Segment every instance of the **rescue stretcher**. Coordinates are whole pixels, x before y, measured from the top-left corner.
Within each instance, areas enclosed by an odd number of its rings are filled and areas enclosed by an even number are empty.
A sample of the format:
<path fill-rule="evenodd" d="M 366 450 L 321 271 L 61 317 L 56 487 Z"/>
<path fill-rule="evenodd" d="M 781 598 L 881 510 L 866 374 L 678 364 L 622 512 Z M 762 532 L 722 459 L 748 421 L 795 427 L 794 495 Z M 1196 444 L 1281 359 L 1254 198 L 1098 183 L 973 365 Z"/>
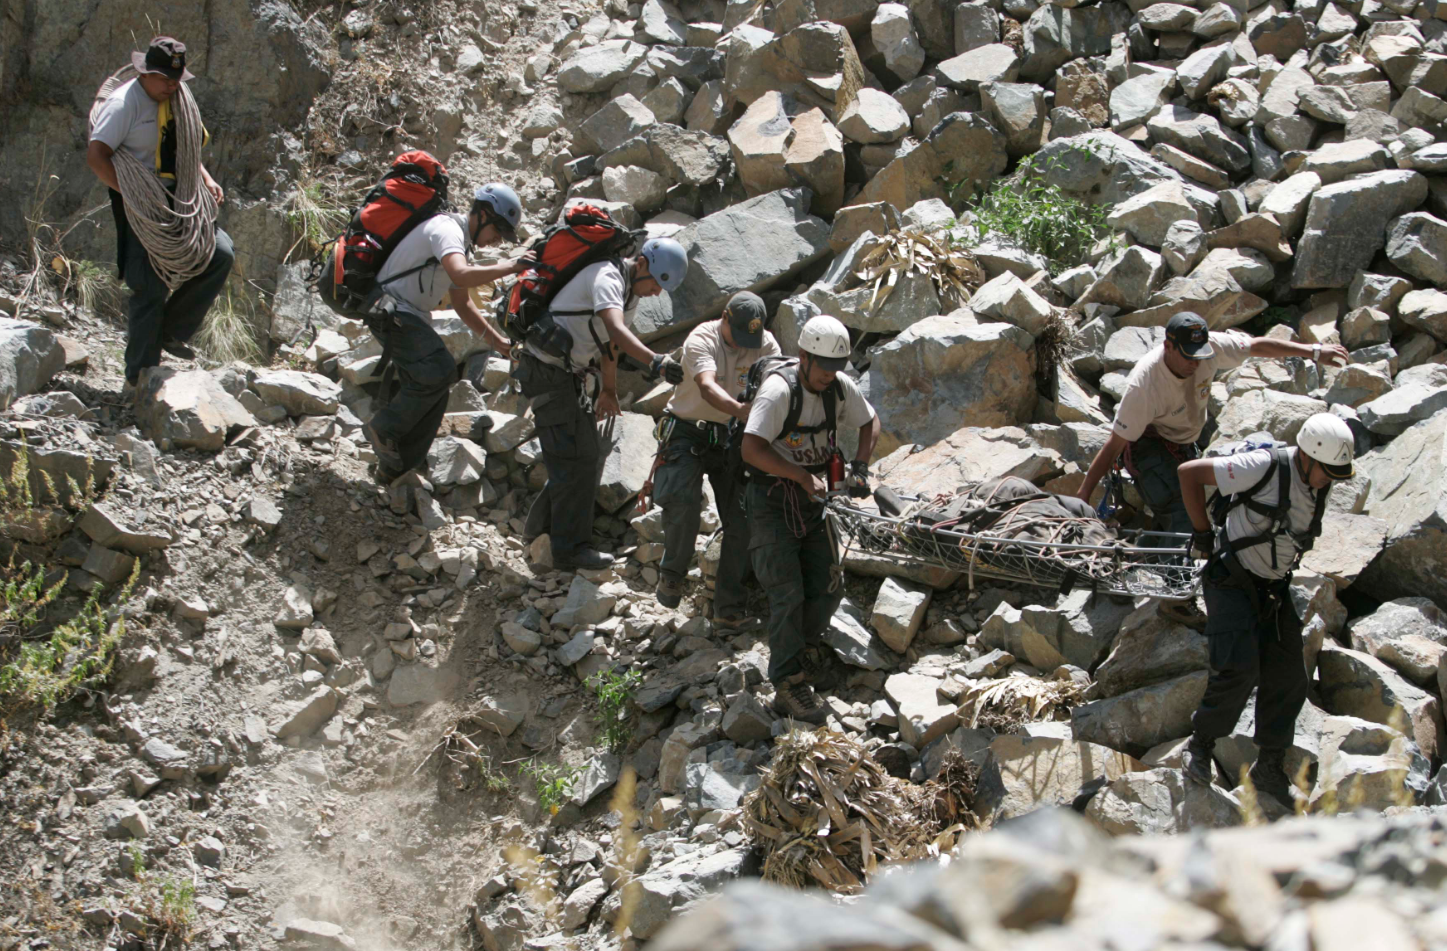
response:
<path fill-rule="evenodd" d="M 1114 540 L 1109 545 L 1037 540 L 932 525 L 907 511 L 891 515 L 859 507 L 856 501 L 843 496 L 831 496 L 826 503 L 826 516 L 841 565 L 852 548 L 904 565 L 936 568 L 963 574 L 973 590 L 977 579 L 1011 582 L 1066 592 L 1078 588 L 1111 595 L 1181 598 L 1193 595 L 1198 587 L 1198 566 L 1190 554 L 1191 536 L 1183 534 L 1108 529 Z M 906 503 L 921 503 L 917 497 L 895 496 Z"/>

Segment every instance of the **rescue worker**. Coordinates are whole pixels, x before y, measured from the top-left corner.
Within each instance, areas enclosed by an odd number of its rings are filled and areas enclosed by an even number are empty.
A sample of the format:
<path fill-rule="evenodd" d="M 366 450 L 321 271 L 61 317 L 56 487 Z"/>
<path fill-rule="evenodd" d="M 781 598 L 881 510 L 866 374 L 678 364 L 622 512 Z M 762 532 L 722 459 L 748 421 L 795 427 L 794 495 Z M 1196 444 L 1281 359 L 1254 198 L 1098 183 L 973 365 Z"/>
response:
<path fill-rule="evenodd" d="M 1133 369 L 1117 407 L 1111 435 L 1092 461 L 1077 496 L 1088 503 L 1097 486 L 1124 453 L 1124 463 L 1155 519 L 1159 531 L 1187 534 L 1192 531 L 1192 521 L 1185 507 L 1176 473 L 1179 464 L 1198 457 L 1197 442 L 1206 423 L 1210 386 L 1217 372 L 1239 366 L 1249 357 L 1283 358 L 1294 357 L 1345 364 L 1350 356 L 1341 345 L 1305 344 L 1260 337 L 1253 338 L 1239 332 L 1210 332 L 1202 317 L 1186 311 L 1173 316 L 1167 324 L 1164 342 L 1145 356 Z"/>
<path fill-rule="evenodd" d="M 1352 477 L 1354 439 L 1348 424 L 1330 413 L 1317 413 L 1303 424 L 1293 448 L 1262 448 L 1220 457 L 1189 461 L 1179 466 L 1180 489 L 1193 527 L 1195 548 L 1209 556 L 1203 577 L 1210 670 L 1206 691 L 1192 719 L 1193 733 L 1182 758 L 1186 777 L 1205 786 L 1211 783 L 1214 742 L 1232 732 L 1253 690 L 1257 688 L 1255 740 L 1260 752 L 1248 775 L 1257 790 L 1268 794 L 1289 810 L 1293 802 L 1284 763 L 1309 686 L 1304 660 L 1301 624 L 1288 598 L 1292 570 L 1318 536 L 1330 483 Z M 1204 488 L 1210 484 L 1223 494 L 1215 503 L 1226 507 L 1224 527 L 1216 531 L 1208 514 Z M 1280 505 L 1282 482 L 1287 485 L 1287 505 Z"/>
<path fill-rule="evenodd" d="M 726 450 L 729 419 L 748 420 L 750 405 L 740 402 L 750 369 L 760 358 L 782 354 L 774 337 L 765 327 L 768 312 L 762 299 L 749 291 L 733 295 L 719 320 L 705 322 L 690 332 L 684 343 L 682 361 L 684 377 L 668 403 L 660 429 L 660 463 L 654 475 L 654 501 L 663 508 L 665 547 L 656 594 L 659 604 L 671 608 L 679 606 L 696 543 L 703 505 L 703 477 L 709 476 L 723 529 L 722 550 L 716 578 L 713 616 L 716 624 L 733 627 L 745 618 L 746 598 L 743 585 L 749 571 L 749 541 L 742 517 L 740 472 L 731 472 Z"/>
<path fill-rule="evenodd" d="M 159 365 L 162 351 L 186 359 L 195 359 L 195 353 L 188 345 L 226 282 L 234 261 L 233 240 L 218 226 L 215 231 L 215 248 L 205 269 L 172 291 L 153 268 L 148 252 L 128 223 L 113 158 L 121 149 L 155 171 L 167 188 L 175 191 L 178 129 L 170 103 L 182 83 L 195 78 L 186 67 L 186 45 L 172 36 L 153 37 L 145 53 L 133 52 L 132 65 L 140 74 L 117 88 L 101 107 L 87 149 L 87 165 L 108 188 L 117 234 L 117 267 L 130 292 L 124 374 L 127 386 L 134 387 L 142 370 Z M 202 164 L 200 172 L 205 185 L 218 205 L 224 201 L 224 191 Z"/>
<path fill-rule="evenodd" d="M 601 476 L 602 442 L 594 421 L 621 414 L 616 387 L 617 357 L 613 345 L 648 368 L 649 377 L 677 385 L 684 380 L 683 366 L 671 357 L 654 353 L 629 330 L 625 321 L 639 299 L 677 290 L 687 270 L 687 254 L 679 243 L 666 237 L 647 240 L 634 260 L 602 261 L 586 266 L 553 297 L 547 313 L 553 324 L 571 340 L 565 359 L 549 353 L 531 339 L 524 346 L 514 373 L 532 408 L 548 481 L 528 512 L 524 534 L 526 539 L 549 533 L 553 567 L 564 570 L 601 569 L 610 566 L 614 558 L 592 548 L 593 510 Z"/>
<path fill-rule="evenodd" d="M 431 323 L 431 314 L 445 292 L 453 309 L 469 328 L 484 337 L 495 351 L 508 353 L 509 341 L 479 310 L 467 291 L 525 269 L 532 261 L 529 253 L 491 265 L 472 265 L 467 258 L 471 248 L 494 245 L 504 240 L 514 240 L 523 209 L 516 193 L 506 185 L 495 183 L 477 188 L 468 214 L 440 213 L 417 225 L 393 250 L 378 275 L 378 285 L 384 292 L 378 305 L 388 319 L 383 343 L 401 385 L 396 395 L 364 424 L 363 430 L 377 456 L 376 478 L 386 484 L 423 464 L 446 410 L 449 391 L 458 378 L 457 364 Z"/>
<path fill-rule="evenodd" d="M 753 568 L 768 597 L 770 614 L 767 626 L 770 659 L 768 675 L 775 688 L 774 709 L 785 716 L 811 723 L 823 723 L 828 711 L 812 687 L 801 657 L 807 645 L 823 635 L 843 593 L 830 591 L 834 554 L 825 519 L 826 476 L 839 428 L 858 428 L 858 447 L 845 479 L 849 492 L 856 497 L 869 495 L 868 462 L 881 429 L 878 417 L 853 380 L 841 374 L 851 349 L 848 331 L 836 317 L 813 316 L 801 329 L 798 364 L 768 373 L 751 405 L 742 445 L 743 460 L 750 468 L 745 500 Z"/>

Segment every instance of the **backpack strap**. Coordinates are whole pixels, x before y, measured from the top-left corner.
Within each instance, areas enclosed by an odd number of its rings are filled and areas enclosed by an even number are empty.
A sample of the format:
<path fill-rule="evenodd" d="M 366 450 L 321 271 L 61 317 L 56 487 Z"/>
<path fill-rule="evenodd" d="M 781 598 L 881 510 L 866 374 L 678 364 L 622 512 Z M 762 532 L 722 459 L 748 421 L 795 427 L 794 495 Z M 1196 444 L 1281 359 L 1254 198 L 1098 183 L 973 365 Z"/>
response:
<path fill-rule="evenodd" d="M 780 433 L 781 438 L 796 430 L 802 410 L 802 402 L 803 398 L 802 385 L 798 378 L 798 366 L 793 366 L 774 371 L 785 379 L 789 386 L 789 404 Z"/>

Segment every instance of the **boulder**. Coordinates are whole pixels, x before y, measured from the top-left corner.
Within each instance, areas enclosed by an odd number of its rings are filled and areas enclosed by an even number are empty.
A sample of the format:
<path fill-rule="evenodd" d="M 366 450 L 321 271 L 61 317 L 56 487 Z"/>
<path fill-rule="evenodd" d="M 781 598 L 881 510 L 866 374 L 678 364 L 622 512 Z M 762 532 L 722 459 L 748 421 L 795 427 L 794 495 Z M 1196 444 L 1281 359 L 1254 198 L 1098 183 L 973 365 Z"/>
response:
<path fill-rule="evenodd" d="M 889 648 L 897 653 L 903 654 L 908 650 L 923 620 L 931 598 L 931 590 L 899 582 L 893 578 L 887 578 L 879 589 L 870 620 L 870 625 Z"/>
<path fill-rule="evenodd" d="M 161 449 L 195 449 L 205 451 L 217 451 L 224 447 L 228 438 L 246 427 L 257 425 L 256 421 L 242 405 L 222 387 L 215 377 L 203 370 L 183 371 L 168 367 L 157 367 L 146 371 L 137 392 L 136 415 L 142 431 Z"/>
<path fill-rule="evenodd" d="M 305 699 L 286 705 L 270 728 L 279 741 L 294 737 L 308 737 L 324 724 L 337 710 L 340 696 L 336 690 L 327 686 L 317 686 Z"/>
<path fill-rule="evenodd" d="M 830 236 L 830 249 L 835 255 L 844 252 L 866 231 L 880 236 L 904 226 L 900 211 L 887 202 L 873 202 L 865 204 L 856 204 L 841 208 L 834 216 Z M 786 347 L 786 352 L 793 352 L 793 348 Z"/>
<path fill-rule="evenodd" d="M 1002 323 L 979 324 L 959 317 L 934 316 L 914 324 L 897 337 L 874 348 L 866 381 L 868 394 L 881 419 L 882 430 L 876 453 L 887 453 L 908 442 L 932 443 L 945 438 L 967 424 L 978 426 L 1011 426 L 1028 420 L 1036 399 L 1033 365 L 1033 338 L 1021 328 Z"/>
<path fill-rule="evenodd" d="M 946 117 L 935 127 L 918 147 L 895 159 L 871 179 L 855 200 L 861 203 L 886 201 L 901 209 L 908 208 L 922 200 L 932 198 L 948 198 L 952 190 L 968 193 L 1002 173 L 1008 162 L 1007 143 L 1004 135 L 982 116 L 958 111 Z"/>
<path fill-rule="evenodd" d="M 1074 737 L 1079 741 L 1095 743 L 1138 756 L 1163 742 L 1189 735 L 1191 728 L 1189 720 L 1204 693 L 1208 675 L 1204 670 L 1147 687 L 1139 688 L 1114 697 L 1093 701 L 1073 708 L 1071 722 Z"/>
<path fill-rule="evenodd" d="M 971 312 L 982 319 L 1003 321 L 1021 328 L 1034 337 L 1043 333 L 1055 312 L 1051 305 L 1013 273 L 1007 271 L 987 282 L 973 293 L 968 306 Z"/>
<path fill-rule="evenodd" d="M 1148 601 L 1125 619 L 1121 624 L 1110 653 L 1094 672 L 1095 685 L 1091 696 L 1111 697 L 1197 671 L 1209 669 L 1208 641 L 1204 635 L 1161 616 L 1157 601 Z"/>
<path fill-rule="evenodd" d="M 938 64 L 935 68 L 935 73 L 940 83 L 963 92 L 976 92 L 982 84 L 992 82 L 1011 82 L 1017 77 L 1019 58 L 1014 48 L 1006 44 L 993 43 L 971 49 Z"/>
<path fill-rule="evenodd" d="M 51 331 L 36 323 L 0 316 L 0 410 L 7 409 L 17 399 L 39 391 L 58 373 L 65 369 L 65 351 Z"/>
<path fill-rule="evenodd" d="M 1047 3 L 1035 9 L 1024 24 L 1024 57 L 1020 67 L 1020 75 L 1033 82 L 1045 82 L 1067 61 L 1084 57 L 1104 56 L 1111 52 L 1111 37 L 1126 31 L 1130 17 L 1130 10 L 1119 3 L 1068 8 Z"/>
<path fill-rule="evenodd" d="M 596 167 L 599 172 L 615 166 L 636 166 L 645 168 L 664 176 L 669 182 L 701 188 L 715 188 L 730 166 L 729 143 L 724 139 L 701 131 L 685 130 L 667 123 L 657 123 L 646 128 L 642 133 L 596 159 Z"/>
<path fill-rule="evenodd" d="M 1389 526 L 1385 520 L 1367 515 L 1330 512 L 1323 517 L 1322 532 L 1311 551 L 1302 558 L 1301 568 L 1331 578 L 1340 590 L 1352 584 L 1379 554 L 1386 542 Z"/>
<path fill-rule="evenodd" d="M 1387 522 L 1386 543 L 1380 556 L 1368 566 L 1357 584 L 1376 597 L 1388 600 L 1408 596 L 1425 596 L 1439 603 L 1447 603 L 1447 510 L 1447 481 L 1443 474 L 1443 460 L 1447 458 L 1447 415 L 1439 414 L 1409 428 L 1389 444 L 1359 459 L 1357 469 L 1371 480 L 1372 489 L 1366 504 L 1366 513 Z"/>
<path fill-rule="evenodd" d="M 1111 132 L 1099 131 L 1052 140 L 1037 153 L 1036 167 L 1043 170 L 1044 180 L 1077 197 L 1102 204 L 1113 205 L 1164 182 L 1181 182 L 1180 174 L 1130 141 Z"/>
<path fill-rule="evenodd" d="M 837 121 L 866 85 L 866 74 L 847 29 L 836 23 L 816 21 L 802 24 L 767 42 L 746 58 L 742 57 L 735 71 L 735 51 L 730 51 L 726 84 L 734 98 L 747 106 L 769 91 L 777 91 L 793 98 L 808 107 L 820 107 L 832 121 Z"/>
<path fill-rule="evenodd" d="M 1013 158 L 1019 158 L 1035 151 L 1043 144 L 1046 124 L 1045 90 L 1038 85 L 1006 82 L 990 82 L 980 85 L 980 94 L 985 113 L 1006 138 L 1008 154 Z"/>
<path fill-rule="evenodd" d="M 169 547 L 173 543 L 170 533 L 138 530 L 130 525 L 112 502 L 96 502 L 91 505 L 75 525 L 97 544 L 106 548 L 124 551 L 134 555 L 142 555 Z"/>
<path fill-rule="evenodd" d="M 785 167 L 785 157 L 790 143 L 795 137 L 791 115 L 798 110 L 798 104 L 777 92 L 768 92 L 756 99 L 729 130 L 728 137 L 738 174 L 747 194 L 752 197 L 792 185 L 791 177 Z"/>
<path fill-rule="evenodd" d="M 631 206 L 641 214 L 648 214 L 662 207 L 667 194 L 668 182 L 663 176 L 650 170 L 636 166 L 614 166 L 605 170 L 602 177 L 604 194 L 608 201 L 623 203 Z"/>
<path fill-rule="evenodd" d="M 1232 173 L 1240 173 L 1250 168 L 1250 156 L 1245 139 L 1240 134 L 1222 126 L 1216 118 L 1178 106 L 1168 106 L 1161 109 L 1147 121 L 1147 127 L 1153 139 L 1176 147 L 1187 153 Z"/>
<path fill-rule="evenodd" d="M 593 626 L 608 618 L 616 601 L 616 596 L 603 594 L 600 586 L 579 575 L 575 575 L 569 587 L 563 607 L 554 615 L 551 622 L 552 627 L 566 631 L 575 626 Z"/>
<path fill-rule="evenodd" d="M 1248 770 L 1258 757 L 1259 749 L 1255 741 L 1257 696 L 1252 694 L 1230 734 L 1217 740 L 1214 759 L 1229 788 L 1240 783 L 1243 771 Z M 1303 706 L 1296 720 L 1292 745 L 1286 750 L 1285 767 L 1288 777 L 1294 780 L 1305 763 L 1308 781 L 1320 753 L 1320 735 L 1328 714 L 1308 700 Z"/>
<path fill-rule="evenodd" d="M 1404 597 L 1383 603 L 1371 614 L 1352 621 L 1348 628 L 1351 647 L 1385 662 L 1417 685 L 1432 689 L 1437 685 L 1442 660 L 1447 657 L 1447 617 L 1431 600 L 1421 597 Z"/>
<path fill-rule="evenodd" d="M 1293 238 L 1299 234 L 1304 224 L 1311 196 L 1322 186 L 1322 177 L 1314 171 L 1301 171 L 1290 176 L 1278 184 L 1262 200 L 1259 207 L 1261 213 L 1274 215 L 1280 224 L 1283 235 Z"/>
<path fill-rule="evenodd" d="M 1241 439 L 1254 432 L 1268 431 L 1275 439 L 1293 444 L 1297 433 L 1306 419 L 1315 414 L 1328 410 L 1325 401 L 1269 389 L 1256 389 L 1229 401 L 1218 418 L 1218 430 L 1212 444 L 1217 444 Z"/>
<path fill-rule="evenodd" d="M 626 40 L 609 40 L 590 47 L 583 47 L 562 63 L 557 74 L 557 81 L 560 88 L 567 92 L 581 94 L 604 92 L 619 82 L 641 62 L 648 53 L 647 46 Z"/>
<path fill-rule="evenodd" d="M 608 152 L 638 135 L 657 120 L 651 110 L 632 95 L 626 93 L 612 99 L 581 123 L 579 128 L 597 147 L 597 151 Z"/>
<path fill-rule="evenodd" d="M 466 485 L 480 481 L 486 469 L 486 456 L 482 447 L 471 440 L 453 436 L 446 436 L 434 440 L 427 453 L 428 478 L 435 486 Z"/>
<path fill-rule="evenodd" d="M 1418 172 L 1407 170 L 1370 172 L 1317 189 L 1311 196 L 1292 274 L 1292 286 L 1296 288 L 1345 288 L 1385 245 L 1388 222 L 1410 211 L 1426 199 L 1428 180 Z M 1353 229 L 1343 230 L 1337 225 L 1344 220 L 1354 221 Z"/>
<path fill-rule="evenodd" d="M 874 476 L 880 483 L 924 497 L 958 492 L 961 488 L 987 480 L 1012 475 L 1039 483 L 1059 473 L 1064 465 L 1060 453 L 1042 447 L 1017 427 L 969 428 L 959 430 L 929 445 L 904 444 L 873 465 Z"/>
<path fill-rule="evenodd" d="M 722 719 L 721 728 L 725 736 L 742 746 L 749 746 L 769 739 L 775 716 L 752 694 L 743 690 L 729 706 Z"/>
<path fill-rule="evenodd" d="M 887 70 L 899 81 L 907 82 L 918 75 L 926 60 L 926 52 L 915 30 L 908 6 L 898 3 L 881 3 L 870 22 L 870 37 L 875 48 L 880 52 Z"/>
<path fill-rule="evenodd" d="M 864 88 L 860 90 L 856 98 L 840 115 L 838 126 L 840 132 L 851 141 L 862 144 L 872 144 L 894 142 L 904 137 L 910 129 L 910 119 L 902 106 L 890 95 L 880 90 Z"/>
<path fill-rule="evenodd" d="M 1003 735 L 994 738 L 989 745 L 989 754 L 979 778 L 976 807 L 979 814 L 995 823 L 1027 814 L 1041 808 L 1072 805 L 1086 787 L 1113 780 L 1143 768 L 1142 764 L 1132 757 L 1100 745 L 1049 736 Z"/>
<path fill-rule="evenodd" d="M 791 188 L 771 192 L 724 209 L 684 227 L 674 236 L 688 251 L 690 265 L 679 290 L 640 301 L 632 327 L 645 342 L 679 332 L 720 314 L 731 295 L 744 290 L 759 292 L 790 281 L 801 270 L 829 254 L 829 224 L 807 212 L 813 195 L 806 188 Z"/>
<path fill-rule="evenodd" d="M 1118 85 L 1110 92 L 1109 103 L 1111 128 L 1117 130 L 1127 130 L 1144 122 L 1169 101 L 1176 87 L 1176 73 L 1166 69 L 1148 69 Z"/>
<path fill-rule="evenodd" d="M 1242 824 L 1240 804 L 1228 793 L 1216 786 L 1203 786 L 1188 780 L 1180 769 L 1160 768 L 1147 771 L 1127 773 L 1104 786 L 1091 800 L 1083 814 L 1101 829 L 1113 835 L 1157 835 L 1178 834 L 1197 829 L 1224 828 Z"/>
<path fill-rule="evenodd" d="M 448 698 L 454 694 L 462 680 L 458 672 L 449 668 L 432 667 L 424 663 L 402 665 L 396 668 L 388 684 L 387 691 L 387 702 L 394 707 L 404 707 L 416 704 L 431 704 Z"/>
<path fill-rule="evenodd" d="M 808 188 L 814 196 L 809 209 L 815 214 L 826 217 L 834 215 L 843 202 L 845 185 L 845 157 L 843 139 L 839 131 L 830 122 L 822 110 L 816 108 L 807 111 L 795 118 L 792 124 L 795 135 L 785 154 L 785 167 L 795 182 Z"/>
<path fill-rule="evenodd" d="M 1153 248 L 1162 248 L 1173 224 L 1183 220 L 1194 220 L 1195 212 L 1179 182 L 1165 181 L 1132 196 L 1114 206 L 1107 219 L 1111 226 L 1127 232 L 1139 242 Z"/>
<path fill-rule="evenodd" d="M 884 690 L 886 696 L 896 709 L 901 740 L 919 750 L 960 725 L 956 704 L 942 700 L 937 693 L 943 682 L 940 678 L 899 672 L 887 678 Z"/>
<path fill-rule="evenodd" d="M 1400 723 L 1426 756 L 1435 758 L 1444 748 L 1444 727 L 1440 699 L 1415 686 L 1383 662 L 1367 654 L 1328 643 L 1323 646 L 1317 657 L 1322 701 L 1329 712 L 1363 719 L 1382 724 Z"/>
<path fill-rule="evenodd" d="M 1424 281 L 1439 285 L 1447 284 L 1447 223 L 1423 211 L 1405 215 L 1390 222 L 1387 235 L 1386 254 L 1391 261 L 1409 275 Z"/>
<path fill-rule="evenodd" d="M 1394 436 L 1399 435 L 1415 424 L 1431 417 L 1447 405 L 1447 386 L 1429 386 L 1417 383 L 1407 383 L 1356 407 L 1362 423 L 1369 431 L 1381 435 Z"/>
<path fill-rule="evenodd" d="M 1321 739 L 1321 752 L 1316 784 L 1311 793 L 1311 804 L 1316 807 L 1324 797 L 1333 796 L 1338 804 L 1383 811 L 1393 806 L 1411 806 L 1421 800 L 1429 785 L 1431 764 L 1411 739 L 1389 725 L 1349 716 L 1333 716 L 1325 721 Z"/>
<path fill-rule="evenodd" d="M 757 873 L 757 863 L 752 849 L 744 847 L 709 853 L 690 854 L 651 868 L 636 879 L 637 887 L 630 890 L 628 929 L 632 938 L 642 941 L 651 938 L 677 917 L 676 908 L 699 901 L 728 882 Z M 623 889 L 617 889 L 603 901 L 602 916 L 609 921 L 616 921 L 622 908 Z M 659 947 L 669 947 L 665 936 Z M 675 948 L 689 947 L 685 944 L 674 944 Z"/>
<path fill-rule="evenodd" d="M 1076 304 L 1099 303 L 1130 311 L 1144 307 L 1153 299 L 1153 295 L 1165 276 L 1165 269 L 1161 255 L 1141 245 L 1132 245 L 1112 255 L 1100 264 L 1098 278 L 1081 296 Z"/>
<path fill-rule="evenodd" d="M 892 669 L 895 665 L 895 659 L 883 646 L 882 641 L 873 635 L 860 618 L 857 611 L 846 598 L 830 620 L 829 627 L 822 636 L 823 643 L 832 649 L 843 663 L 871 671 Z"/>

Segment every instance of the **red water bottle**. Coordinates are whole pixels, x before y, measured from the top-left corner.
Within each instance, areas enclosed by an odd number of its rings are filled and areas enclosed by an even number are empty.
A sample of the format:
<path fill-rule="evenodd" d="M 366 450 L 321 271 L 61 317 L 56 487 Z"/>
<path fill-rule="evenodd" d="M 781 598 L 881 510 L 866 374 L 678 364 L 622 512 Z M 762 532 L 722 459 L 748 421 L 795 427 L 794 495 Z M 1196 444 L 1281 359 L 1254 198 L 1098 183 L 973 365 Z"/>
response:
<path fill-rule="evenodd" d="M 827 483 L 830 492 L 842 492 L 845 488 L 845 464 L 842 454 L 836 449 L 831 455 L 828 464 L 828 472 Z"/>

